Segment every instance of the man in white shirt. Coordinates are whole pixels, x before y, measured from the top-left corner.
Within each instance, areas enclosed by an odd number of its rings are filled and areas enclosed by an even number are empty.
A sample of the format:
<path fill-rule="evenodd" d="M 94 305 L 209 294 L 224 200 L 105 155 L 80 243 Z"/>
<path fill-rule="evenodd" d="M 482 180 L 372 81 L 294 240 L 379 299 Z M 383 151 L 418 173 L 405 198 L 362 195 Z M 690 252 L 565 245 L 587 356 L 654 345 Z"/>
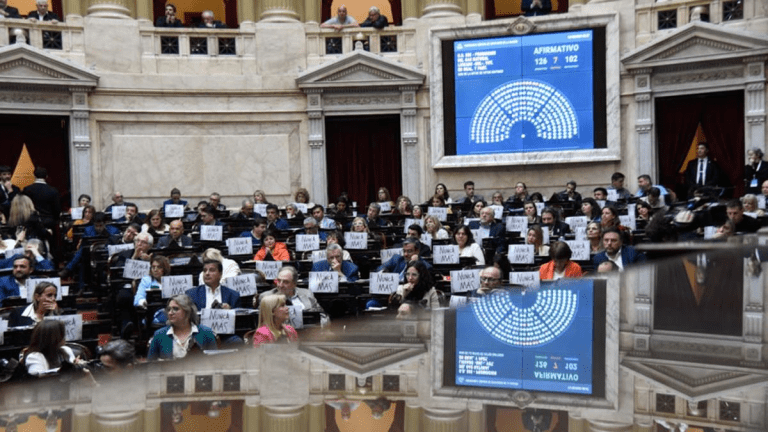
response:
<path fill-rule="evenodd" d="M 337 31 L 341 31 L 345 28 L 359 27 L 359 25 L 355 19 L 347 14 L 347 9 L 345 5 L 341 5 L 337 10 L 337 16 L 333 17 L 326 21 L 321 24 L 320 28 L 332 28 Z"/>
<path fill-rule="evenodd" d="M 186 294 L 191 297 L 198 309 L 211 308 L 229 309 L 240 307 L 240 296 L 238 292 L 220 284 L 224 267 L 220 261 L 204 261 L 203 274 L 203 280 L 204 284 L 186 291 Z"/>

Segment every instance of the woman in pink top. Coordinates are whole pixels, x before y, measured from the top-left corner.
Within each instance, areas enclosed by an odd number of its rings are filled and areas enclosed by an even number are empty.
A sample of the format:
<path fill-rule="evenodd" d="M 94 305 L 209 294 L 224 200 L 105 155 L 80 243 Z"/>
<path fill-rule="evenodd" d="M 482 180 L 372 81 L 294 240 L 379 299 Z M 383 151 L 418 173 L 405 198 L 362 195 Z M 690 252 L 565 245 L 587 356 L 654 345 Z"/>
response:
<path fill-rule="evenodd" d="M 286 299 L 284 295 L 268 295 L 261 300 L 259 311 L 259 326 L 254 335 L 254 347 L 267 343 L 284 342 L 294 342 L 298 341 L 298 336 L 296 331 L 293 327 L 285 323 L 289 320 L 290 311 L 286 303 Z"/>

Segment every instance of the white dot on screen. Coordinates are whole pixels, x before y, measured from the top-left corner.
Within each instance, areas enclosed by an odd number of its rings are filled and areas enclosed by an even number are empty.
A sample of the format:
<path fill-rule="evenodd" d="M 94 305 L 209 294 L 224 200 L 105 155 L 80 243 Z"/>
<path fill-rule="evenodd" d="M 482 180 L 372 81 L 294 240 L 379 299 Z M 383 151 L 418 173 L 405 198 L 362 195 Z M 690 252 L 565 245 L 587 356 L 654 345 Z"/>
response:
<path fill-rule="evenodd" d="M 525 138 L 526 137 L 525 134 L 521 134 L 521 138 Z"/>

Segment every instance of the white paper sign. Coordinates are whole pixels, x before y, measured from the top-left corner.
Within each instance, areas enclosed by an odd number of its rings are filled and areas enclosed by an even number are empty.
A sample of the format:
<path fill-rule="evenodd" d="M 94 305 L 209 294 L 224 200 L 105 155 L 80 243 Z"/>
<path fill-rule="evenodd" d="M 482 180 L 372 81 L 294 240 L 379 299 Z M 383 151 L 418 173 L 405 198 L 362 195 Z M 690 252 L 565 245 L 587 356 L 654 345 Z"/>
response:
<path fill-rule="evenodd" d="M 433 249 L 433 264 L 459 264 L 459 249 L 458 245 L 435 245 Z"/>
<path fill-rule="evenodd" d="M 126 212 L 126 206 L 114 206 L 111 208 L 112 220 L 117 220 L 125 216 Z"/>
<path fill-rule="evenodd" d="M 128 244 L 107 245 L 108 256 L 111 256 L 125 250 L 133 250 L 135 246 L 134 245 L 133 243 L 126 243 Z"/>
<path fill-rule="evenodd" d="M 334 271 L 335 272 L 309 272 L 309 289 L 314 293 L 338 293 L 338 273 Z"/>
<path fill-rule="evenodd" d="M 387 202 L 379 202 L 380 210 L 381 213 L 386 213 L 391 212 L 391 203 Z"/>
<path fill-rule="evenodd" d="M 123 274 L 123 279 L 139 279 L 149 274 L 150 270 L 150 261 L 145 261 L 139 260 L 127 259 L 125 263 Z"/>
<path fill-rule="evenodd" d="M 590 261 L 590 241 L 566 240 L 566 244 L 567 243 L 571 249 L 572 253 L 571 260 L 578 261 Z"/>
<path fill-rule="evenodd" d="M 166 204 L 164 207 L 164 216 L 167 218 L 180 218 L 184 216 L 184 206 L 180 204 Z"/>
<path fill-rule="evenodd" d="M 215 334 L 235 334 L 235 324 L 236 310 L 212 309 L 203 308 L 201 312 L 201 324 L 210 328 Z"/>
<path fill-rule="evenodd" d="M 226 240 L 229 255 L 253 255 L 252 237 L 233 237 Z"/>
<path fill-rule="evenodd" d="M 478 218 L 464 218 L 464 225 L 468 226 L 473 222 L 478 222 L 481 220 Z"/>
<path fill-rule="evenodd" d="M 546 204 L 544 203 L 536 202 L 535 205 L 537 209 L 537 214 L 540 215 L 541 215 L 542 210 L 546 207 Z"/>
<path fill-rule="evenodd" d="M 610 201 L 618 201 L 620 198 L 616 190 L 614 189 L 608 189 L 607 192 L 607 199 Z M 604 206 L 602 204 L 601 208 Z"/>
<path fill-rule="evenodd" d="M 0 345 L 4 345 L 4 334 L 7 330 L 9 321 L 0 319 Z"/>
<path fill-rule="evenodd" d="M 543 244 L 549 244 L 550 242 L 550 231 L 549 227 L 543 226 L 541 228 L 542 232 Z"/>
<path fill-rule="evenodd" d="M 82 315 L 78 314 L 74 314 L 72 315 L 47 316 L 43 319 L 50 320 L 56 320 L 64 322 L 65 326 L 65 341 L 75 341 L 82 340 L 82 325 L 83 327 Z"/>
<path fill-rule="evenodd" d="M 408 235 L 408 229 L 410 226 L 414 224 L 419 225 L 423 230 L 424 224 L 424 223 L 423 219 L 406 218 L 405 220 L 404 227 L 404 234 Z"/>
<path fill-rule="evenodd" d="M 468 298 L 465 296 L 455 295 L 451 295 L 450 297 L 449 304 L 449 308 L 454 309 L 456 309 L 462 306 L 467 304 Z"/>
<path fill-rule="evenodd" d="M 575 235 L 575 239 L 578 240 L 582 241 L 587 240 L 586 229 L 586 227 L 578 227 L 573 230 L 573 231 Z"/>
<path fill-rule="evenodd" d="M 221 241 L 223 236 L 223 227 L 214 225 L 200 225 L 200 241 Z"/>
<path fill-rule="evenodd" d="M 29 278 L 25 281 L 25 285 L 26 293 L 20 293 L 20 296 L 26 297 L 28 303 L 31 303 L 33 300 L 33 296 L 35 288 L 38 284 L 45 282 L 51 283 L 55 285 L 57 289 L 56 298 L 57 301 L 61 301 L 63 293 L 61 287 L 61 281 L 59 277 L 54 277 L 52 278 Z"/>
<path fill-rule="evenodd" d="M 743 212 L 743 216 L 744 215 L 754 218 L 758 218 L 757 212 Z"/>
<path fill-rule="evenodd" d="M 513 264 L 534 264 L 534 245 L 510 245 L 508 251 L 508 257 L 509 261 Z"/>
<path fill-rule="evenodd" d="M 516 285 L 520 285 L 528 287 L 535 287 L 540 285 L 540 273 L 537 271 L 532 271 L 530 272 L 510 272 L 509 277 L 510 283 Z"/>
<path fill-rule="evenodd" d="M 421 235 L 420 240 L 421 243 L 426 245 L 430 247 L 431 249 L 432 243 L 432 238 L 431 234 L 427 233 L 425 233 Z"/>
<path fill-rule="evenodd" d="M 621 215 L 619 216 L 620 224 L 625 226 L 632 230 L 636 230 L 635 221 L 635 217 L 634 213 L 629 215 Z"/>
<path fill-rule="evenodd" d="M 372 272 L 370 276 L 369 294 L 377 294 L 388 295 L 396 292 L 399 282 L 399 274 L 396 273 Z"/>
<path fill-rule="evenodd" d="M 307 204 L 305 203 L 293 203 L 297 210 L 306 215 L 308 211 Z"/>
<path fill-rule="evenodd" d="M 362 232 L 344 232 L 345 244 L 345 248 L 351 250 L 363 250 L 367 249 L 368 233 Z"/>
<path fill-rule="evenodd" d="M 402 248 L 392 248 L 388 249 L 383 249 L 380 251 L 381 259 L 381 263 L 385 263 L 394 256 L 397 255 L 402 255 Z"/>
<path fill-rule="evenodd" d="M 476 242 L 477 243 L 482 246 L 482 241 L 483 239 L 488 237 L 489 231 L 487 230 L 474 229 L 470 229 Z"/>
<path fill-rule="evenodd" d="M 508 216 L 506 219 L 506 232 L 515 232 L 526 233 L 528 226 L 528 218 L 525 216 Z"/>
<path fill-rule="evenodd" d="M 597 204 L 599 205 L 601 209 L 605 207 L 606 203 L 606 200 L 596 200 Z"/>
<path fill-rule="evenodd" d="M 175 275 L 173 276 L 163 276 L 161 279 L 162 298 L 166 299 L 178 295 L 185 294 L 185 292 L 193 287 L 193 275 Z"/>
<path fill-rule="evenodd" d="M 16 255 L 23 255 L 24 253 L 24 248 L 17 248 L 13 249 L 7 250 L 5 252 L 5 256 L 6 258 L 10 258 Z"/>
<path fill-rule="evenodd" d="M 705 226 L 704 229 L 704 239 L 710 239 L 714 238 L 715 233 L 716 234 L 718 227 L 714 226 Z"/>
<path fill-rule="evenodd" d="M 757 196 L 758 208 L 763 209 L 767 208 L 766 207 L 766 201 L 765 196 L 761 195 L 759 195 Z"/>
<path fill-rule="evenodd" d="M 224 279 L 222 283 L 223 285 L 236 291 L 242 296 L 247 296 L 257 294 L 256 275 L 252 273 L 246 273 Z"/>
<path fill-rule="evenodd" d="M 447 221 L 447 210 L 449 210 L 445 207 L 428 207 L 428 215 L 432 215 L 437 217 L 439 221 L 443 222 Z"/>
<path fill-rule="evenodd" d="M 500 205 L 490 205 L 489 207 L 493 209 L 494 209 L 494 219 L 499 220 L 501 220 L 503 216 L 504 207 Z"/>
<path fill-rule="evenodd" d="M 71 208 L 70 212 L 72 220 L 80 220 L 84 217 L 83 216 L 84 207 L 74 207 L 76 208 Z"/>
<path fill-rule="evenodd" d="M 262 217 L 266 217 L 267 213 L 267 204 L 254 204 L 254 212 Z"/>
<path fill-rule="evenodd" d="M 299 329 L 303 328 L 303 306 L 301 302 L 297 302 L 296 304 L 289 306 L 290 314 L 289 316 L 290 324 L 294 329 Z"/>
<path fill-rule="evenodd" d="M 326 250 L 314 250 L 316 251 L 312 251 L 311 259 L 313 263 L 315 263 L 321 261 L 326 260 Z"/>
<path fill-rule="evenodd" d="M 299 252 L 314 250 L 318 250 L 320 247 L 320 240 L 318 234 L 296 234 L 296 251 L 301 251 Z"/>
<path fill-rule="evenodd" d="M 478 289 L 480 288 L 480 269 L 474 269 L 470 270 L 455 270 L 450 272 L 451 281 L 450 282 L 452 293 L 466 292 Z"/>
<path fill-rule="evenodd" d="M 255 269 L 262 271 L 265 275 L 266 280 L 272 280 L 277 278 L 279 272 L 282 267 L 283 263 L 282 261 L 255 261 Z"/>
<path fill-rule="evenodd" d="M 566 217 L 565 220 L 570 227 L 572 231 L 577 228 L 582 227 L 586 228 L 588 224 L 588 218 L 585 216 L 574 216 L 572 217 Z"/>

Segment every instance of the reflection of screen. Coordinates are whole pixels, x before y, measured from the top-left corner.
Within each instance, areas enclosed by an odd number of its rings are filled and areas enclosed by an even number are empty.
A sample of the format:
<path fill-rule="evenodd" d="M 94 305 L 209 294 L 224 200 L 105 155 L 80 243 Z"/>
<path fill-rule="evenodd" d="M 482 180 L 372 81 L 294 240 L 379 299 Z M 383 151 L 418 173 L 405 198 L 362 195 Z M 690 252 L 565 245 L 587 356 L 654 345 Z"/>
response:
<path fill-rule="evenodd" d="M 594 326 L 595 310 L 604 309 L 604 297 L 596 295 L 592 280 L 585 280 L 543 285 L 540 289 L 528 291 L 515 290 L 501 294 L 488 296 L 455 312 L 455 348 L 451 354 L 453 365 L 453 384 L 461 386 L 503 388 L 593 395 L 602 393 L 602 367 L 595 368 L 594 364 L 603 365 L 600 352 L 604 352 L 604 343 L 593 344 L 595 337 L 604 334 L 604 326 Z"/>
<path fill-rule="evenodd" d="M 444 72 L 445 127 L 446 155 L 462 155 L 588 149 L 605 147 L 604 42 L 604 29 L 586 29 L 565 32 L 450 41 L 444 44 L 443 57 L 445 61 Z"/>

